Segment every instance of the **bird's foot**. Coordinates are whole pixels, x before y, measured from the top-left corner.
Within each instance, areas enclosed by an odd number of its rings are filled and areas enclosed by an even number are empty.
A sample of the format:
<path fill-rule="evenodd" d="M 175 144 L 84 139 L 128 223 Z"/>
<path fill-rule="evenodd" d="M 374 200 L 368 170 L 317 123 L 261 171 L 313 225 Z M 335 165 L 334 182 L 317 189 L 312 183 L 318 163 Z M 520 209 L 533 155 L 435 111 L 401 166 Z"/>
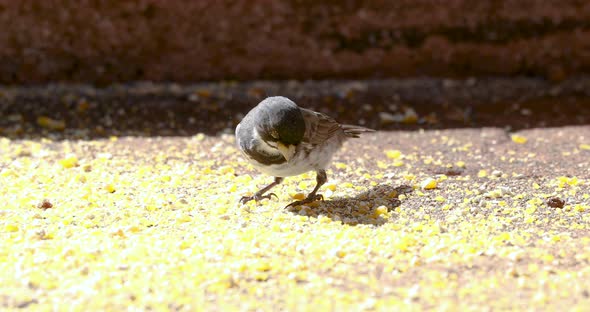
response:
<path fill-rule="evenodd" d="M 239 202 L 242 204 L 245 204 L 250 201 L 253 200 L 257 201 L 257 202 L 263 199 L 269 199 L 269 201 L 272 197 L 273 196 L 278 199 L 278 196 L 274 193 L 270 193 L 266 195 L 256 193 L 252 196 L 243 196 L 240 200 Z"/>
<path fill-rule="evenodd" d="M 305 199 L 293 202 L 286 206 L 285 208 L 293 207 L 302 205 L 306 204 L 319 200 L 324 200 L 324 198 L 322 194 L 310 194 L 310 195 L 305 198 Z"/>

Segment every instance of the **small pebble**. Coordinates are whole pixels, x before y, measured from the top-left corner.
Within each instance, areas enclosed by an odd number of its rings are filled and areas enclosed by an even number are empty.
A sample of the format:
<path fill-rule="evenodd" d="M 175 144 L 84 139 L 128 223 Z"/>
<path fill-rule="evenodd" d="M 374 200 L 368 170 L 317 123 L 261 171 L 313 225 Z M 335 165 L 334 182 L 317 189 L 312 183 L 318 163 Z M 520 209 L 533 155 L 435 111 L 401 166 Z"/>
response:
<path fill-rule="evenodd" d="M 557 197 L 552 197 L 547 200 L 547 205 L 553 208 L 563 208 L 565 204 L 565 201 Z"/>
<path fill-rule="evenodd" d="M 49 200 L 45 199 L 42 202 L 37 205 L 37 208 L 44 209 L 49 209 L 53 207 L 53 205 Z"/>

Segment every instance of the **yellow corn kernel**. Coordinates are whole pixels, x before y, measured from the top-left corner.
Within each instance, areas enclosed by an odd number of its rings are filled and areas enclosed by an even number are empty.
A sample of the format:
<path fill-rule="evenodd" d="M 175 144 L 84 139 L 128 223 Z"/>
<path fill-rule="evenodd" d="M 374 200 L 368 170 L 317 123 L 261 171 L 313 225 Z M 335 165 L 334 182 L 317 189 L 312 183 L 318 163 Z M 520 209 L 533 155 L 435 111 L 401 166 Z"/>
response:
<path fill-rule="evenodd" d="M 435 189 L 437 186 L 437 182 L 436 180 L 431 178 L 427 178 L 421 182 L 420 187 L 425 190 Z"/>
<path fill-rule="evenodd" d="M 518 135 L 512 135 L 511 137 L 512 141 L 518 144 L 522 144 L 526 143 L 528 139 L 526 137 Z"/>
<path fill-rule="evenodd" d="M 73 156 L 71 157 L 70 157 L 59 160 L 59 164 L 63 167 L 67 169 L 67 168 L 71 168 L 76 166 L 78 165 L 78 161 L 77 157 Z"/>

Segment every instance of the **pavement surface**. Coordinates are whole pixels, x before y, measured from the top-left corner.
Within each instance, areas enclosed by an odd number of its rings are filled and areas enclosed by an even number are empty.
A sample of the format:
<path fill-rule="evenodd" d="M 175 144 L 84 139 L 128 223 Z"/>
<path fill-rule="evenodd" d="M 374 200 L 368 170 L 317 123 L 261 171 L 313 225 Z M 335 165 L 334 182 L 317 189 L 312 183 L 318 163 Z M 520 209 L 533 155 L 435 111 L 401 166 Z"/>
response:
<path fill-rule="evenodd" d="M 431 80 L 281 83 L 264 82 L 187 85 L 138 84 L 101 89 L 63 85 L 0 88 L 0 198 L 4 204 L 0 211 L 0 306 L 4 309 L 53 309 L 68 301 L 73 308 L 193 310 L 197 308 L 255 310 L 392 310 L 486 310 L 507 309 L 530 310 L 585 309 L 590 302 L 590 114 L 585 78 L 554 85 L 526 78 L 454 81 Z M 287 210 L 282 207 L 310 192 L 316 180 L 313 173 L 292 177 L 273 190 L 279 198 L 240 206 L 237 200 L 273 180 L 256 172 L 237 151 L 231 131 L 244 113 L 266 95 L 287 94 L 303 106 L 326 112 L 342 122 L 364 124 L 380 131 L 346 142 L 328 171 L 329 182 L 320 190 L 326 200 Z"/>

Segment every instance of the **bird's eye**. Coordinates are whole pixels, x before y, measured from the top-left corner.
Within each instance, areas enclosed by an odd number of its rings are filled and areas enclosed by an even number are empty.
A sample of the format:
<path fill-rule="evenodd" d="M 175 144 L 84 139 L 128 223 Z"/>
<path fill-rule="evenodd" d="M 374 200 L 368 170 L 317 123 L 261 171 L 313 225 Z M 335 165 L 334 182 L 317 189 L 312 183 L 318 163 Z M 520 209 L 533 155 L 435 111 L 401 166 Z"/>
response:
<path fill-rule="evenodd" d="M 279 137 L 278 132 L 274 131 L 271 131 L 269 134 L 272 140 L 277 141 L 279 140 Z"/>
<path fill-rule="evenodd" d="M 271 141 L 275 142 L 279 141 L 279 134 L 277 130 L 270 126 L 265 125 L 261 125 L 261 127 L 257 129 L 257 132 L 261 139 L 265 141 Z"/>

